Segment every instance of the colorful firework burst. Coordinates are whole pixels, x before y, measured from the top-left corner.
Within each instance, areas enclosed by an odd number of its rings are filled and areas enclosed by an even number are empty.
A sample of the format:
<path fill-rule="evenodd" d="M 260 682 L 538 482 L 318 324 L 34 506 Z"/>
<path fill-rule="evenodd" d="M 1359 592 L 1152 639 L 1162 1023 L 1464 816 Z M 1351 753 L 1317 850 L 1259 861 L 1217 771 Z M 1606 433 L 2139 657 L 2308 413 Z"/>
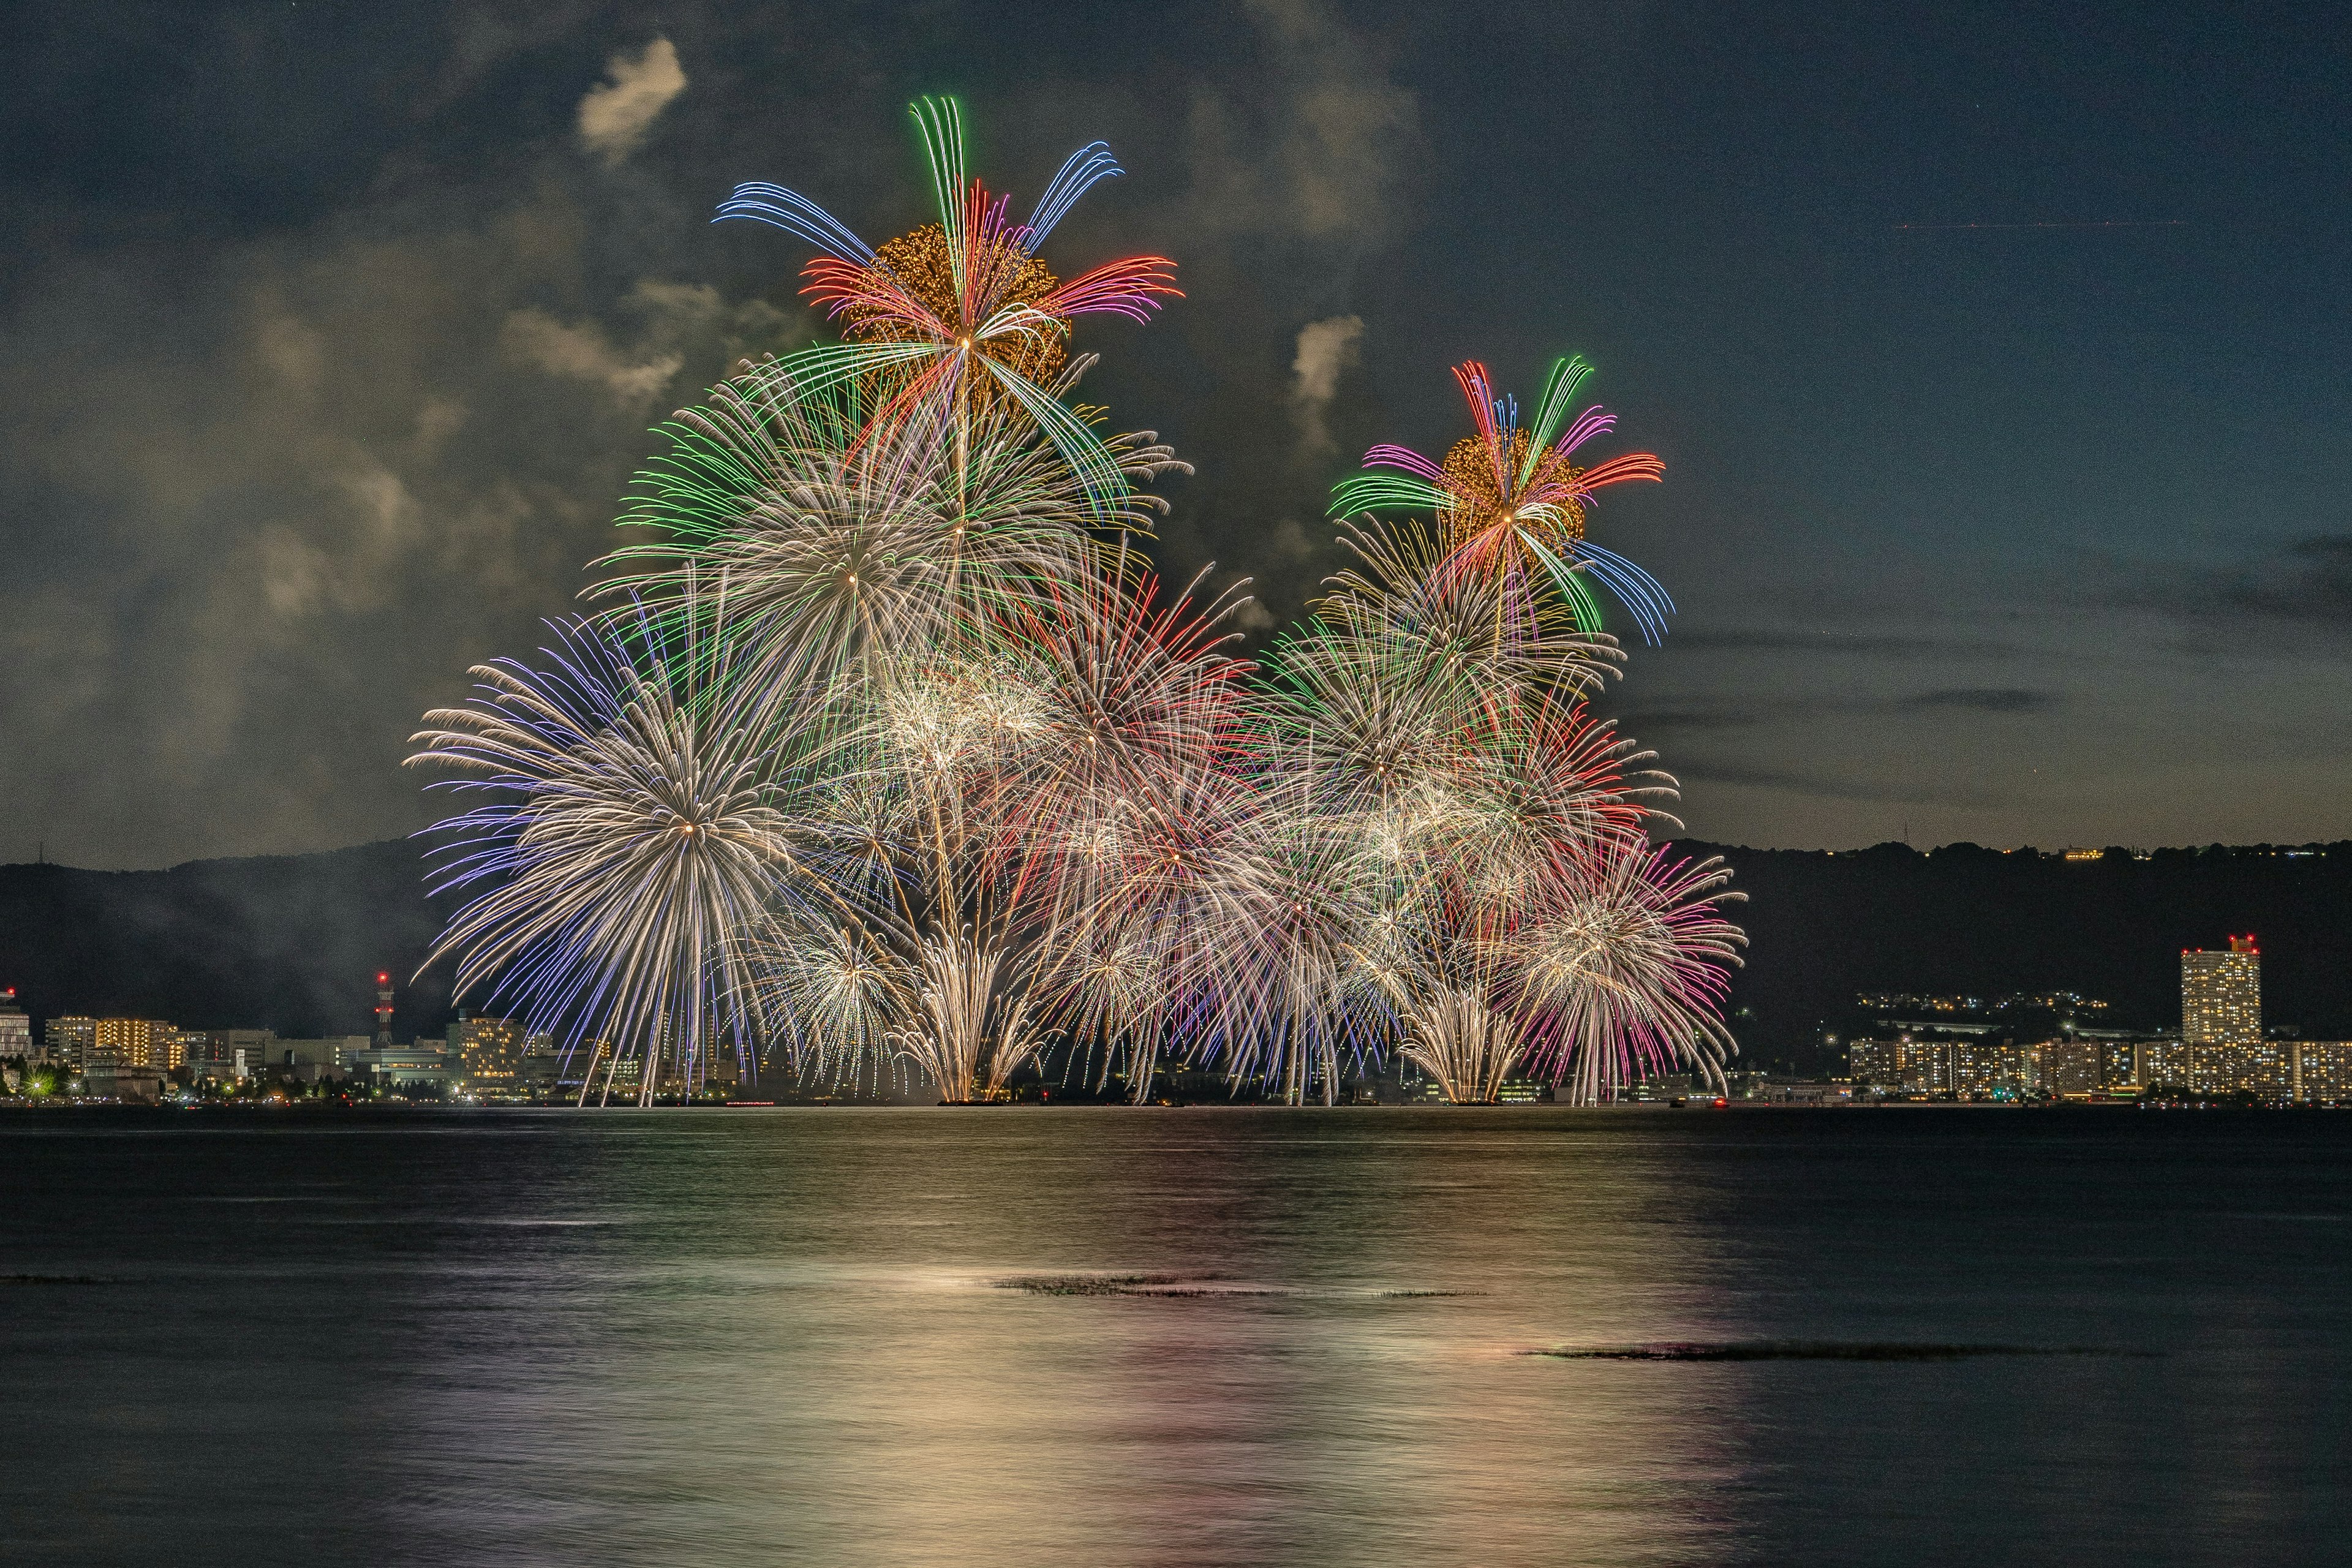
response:
<path fill-rule="evenodd" d="M 801 194 L 769 184 L 745 184 L 719 210 L 719 219 L 746 218 L 782 226 L 823 252 L 806 266 L 803 293 L 842 324 L 845 342 L 804 350 L 786 360 L 795 381 L 813 392 L 852 381 L 877 389 L 877 426 L 884 429 L 930 400 L 966 415 L 1009 402 L 1037 422 L 1098 504 L 1111 506 L 1123 489 L 1118 465 L 1051 388 L 1063 367 L 1072 320 L 1084 314 L 1112 314 L 1146 321 L 1163 298 L 1177 297 L 1171 260 L 1150 255 L 1109 262 L 1062 282 L 1037 255 L 1038 248 L 1088 188 L 1121 172 L 1104 143 L 1090 143 L 1067 159 L 1024 222 L 1011 218 L 1009 196 L 994 196 L 967 174 L 961 108 L 953 98 L 923 98 L 910 107 L 929 169 L 940 219 L 875 247 Z"/>
<path fill-rule="evenodd" d="M 1595 405 L 1569 420 L 1576 392 L 1591 368 L 1579 356 L 1554 363 L 1531 424 L 1520 426 L 1516 400 L 1496 393 L 1485 364 L 1467 361 L 1454 372 L 1472 415 L 1475 433 L 1456 442 L 1439 463 L 1401 445 L 1378 445 L 1365 454 L 1366 471 L 1342 481 L 1334 491 L 1334 514 L 1415 508 L 1434 513 L 1442 531 L 1446 574 L 1482 576 L 1525 601 L 1545 582 L 1556 587 L 1582 632 L 1598 633 L 1601 616 L 1583 579 L 1601 581 L 1633 616 L 1646 641 L 1658 642 L 1674 605 L 1661 585 L 1640 567 L 1586 538 L 1587 514 L 1598 490 L 1616 483 L 1663 479 L 1664 465 L 1654 454 L 1626 454 L 1587 467 L 1576 466 L 1574 455 L 1590 440 L 1614 428 L 1615 417 Z"/>
<path fill-rule="evenodd" d="M 781 225 L 820 248 L 804 277 L 844 341 L 742 366 L 699 406 L 678 413 L 622 521 L 643 531 L 610 557 L 604 616 L 560 627 L 550 669 L 487 666 L 475 706 L 430 713 L 413 763 L 456 767 L 490 798 L 457 818 L 441 887 L 468 895 L 435 954 L 457 956 L 459 987 L 520 998 L 532 1023 L 596 1045 L 608 1089 L 622 1061 L 640 1062 L 639 1100 L 771 1037 L 803 1071 L 841 1079 L 909 1062 L 950 1101 L 998 1097 L 1055 1045 L 1095 1052 L 1143 1099 L 1164 1061 L 1221 1066 L 1234 1087 L 1300 1102 L 1393 1047 L 1460 1100 L 1491 1100 L 1507 1073 L 1541 1070 L 1587 1100 L 1669 1065 L 1717 1072 L 1731 1044 L 1719 1007 L 1740 934 L 1720 916 L 1726 871 L 1669 860 L 1643 839 L 1673 786 L 1584 704 L 1620 660 L 1586 584 L 1606 584 L 1654 640 L 1671 605 L 1648 575 L 1584 537 L 1596 490 L 1663 472 L 1647 454 L 1579 468 L 1577 451 L 1613 424 L 1598 407 L 1569 418 L 1583 363 L 1560 361 L 1528 427 L 1475 363 L 1456 371 L 1477 428 L 1436 464 L 1398 447 L 1374 447 L 1336 510 L 1425 509 L 1434 525 L 1349 524 L 1353 557 L 1260 682 L 1227 645 L 1235 599 L 1163 592 L 1134 551 L 1161 506 L 1139 487 L 1181 464 L 1149 432 L 1104 437 L 1073 395 L 1090 361 L 1067 344 L 1079 315 L 1149 316 L 1173 289 L 1171 263 L 1146 256 L 1059 279 L 1038 249 L 1075 201 L 1118 169 L 1099 142 L 1071 157 L 1024 223 L 965 173 L 961 110 L 929 98 L 912 107 L 931 169 L 940 220 L 871 248 L 810 200 L 775 185 L 743 185 L 719 214 Z"/>
<path fill-rule="evenodd" d="M 698 1085 L 719 1049 L 751 1067 L 761 1027 L 740 939 L 763 920 L 789 880 L 793 826 L 774 783 L 767 725 L 729 700 L 725 649 L 689 619 L 678 647 L 647 617 L 622 635 L 592 623 L 560 623 L 542 670 L 506 659 L 474 668 L 479 692 L 471 707 L 429 711 L 408 765 L 452 769 L 470 776 L 443 785 L 488 797 L 436 829 L 450 836 L 436 891 L 467 893 L 429 962 L 455 954 L 457 988 L 519 998 L 531 1028 L 606 1044 L 605 1095 L 622 1061 L 637 1060 L 641 1096 L 649 1102 L 665 1071 Z"/>

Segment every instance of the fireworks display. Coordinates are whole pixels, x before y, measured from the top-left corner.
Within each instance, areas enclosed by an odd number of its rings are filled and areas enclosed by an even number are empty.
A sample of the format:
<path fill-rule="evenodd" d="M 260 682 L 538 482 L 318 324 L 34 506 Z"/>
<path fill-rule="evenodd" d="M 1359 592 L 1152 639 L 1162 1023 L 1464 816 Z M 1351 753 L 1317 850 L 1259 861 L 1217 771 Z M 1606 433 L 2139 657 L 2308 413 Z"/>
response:
<path fill-rule="evenodd" d="M 428 713 L 412 764 L 456 772 L 474 807 L 445 822 L 441 888 L 467 896 L 434 956 L 455 958 L 458 988 L 507 1000 L 584 1060 L 583 1100 L 696 1087 L 722 1056 L 841 1084 L 908 1069 L 951 1102 L 1000 1098 L 1050 1065 L 1145 1099 L 1165 1068 L 1222 1073 L 1235 1095 L 1334 1101 L 1343 1082 L 1398 1056 L 1456 1101 L 1493 1100 L 1507 1079 L 1539 1075 L 1581 1102 L 1661 1070 L 1719 1071 L 1733 1047 L 1720 1007 L 1741 934 L 1720 915 L 1728 873 L 1648 844 L 1674 784 L 1587 705 L 1623 661 L 1590 586 L 1600 583 L 1654 640 L 1672 604 L 1647 574 L 1585 537 L 1595 491 L 1664 472 L 1647 454 L 1577 464 L 1612 417 L 1572 406 L 1587 366 L 1560 360 L 1527 426 L 1475 363 L 1457 369 L 1475 427 L 1438 462 L 1384 445 L 1336 493 L 1348 561 L 1301 626 L 1255 664 L 1232 647 L 1238 600 L 1160 584 L 1140 552 L 1162 504 L 1143 487 L 1182 464 L 1150 432 L 1110 434 L 1072 395 L 1092 361 L 1069 345 L 1075 319 L 1101 312 L 1144 320 L 1175 292 L 1172 262 L 1145 256 L 1061 277 L 1038 252 L 1075 201 L 1119 168 L 1098 142 L 1071 156 L 1023 222 L 966 171 L 960 107 L 929 98 L 912 106 L 940 218 L 873 247 L 809 198 L 774 184 L 741 185 L 719 216 L 772 223 L 817 248 L 803 292 L 835 321 L 840 341 L 748 363 L 663 428 L 668 446 L 638 479 L 589 619 L 562 626 L 544 667 L 485 665 L 472 705 Z"/>
<path fill-rule="evenodd" d="M 875 249 L 805 196 L 768 184 L 744 184 L 719 210 L 719 216 L 772 223 L 817 246 L 822 253 L 805 267 L 803 294 L 843 325 L 844 342 L 805 350 L 784 362 L 794 384 L 811 394 L 852 382 L 872 390 L 874 429 L 887 433 L 905 419 L 922 425 L 944 406 L 958 426 L 982 409 L 1014 406 L 1033 420 L 1097 502 L 1108 503 L 1124 492 L 1120 470 L 1085 423 L 1055 395 L 1073 317 L 1104 312 L 1147 321 L 1161 297 L 1176 297 L 1172 261 L 1150 256 L 1109 262 L 1061 283 L 1034 252 L 1088 187 L 1122 172 L 1101 143 L 1089 144 L 1067 160 L 1025 223 L 1011 219 L 1009 196 L 991 198 L 981 182 L 967 177 L 961 108 L 953 100 L 924 98 L 910 108 L 929 166 L 940 219 Z"/>
<path fill-rule="evenodd" d="M 1516 400 L 1496 393 L 1486 366 L 1474 361 L 1456 367 L 1454 374 L 1471 411 L 1475 433 L 1456 442 L 1439 464 L 1406 447 L 1383 444 L 1366 453 L 1366 472 L 1342 481 L 1335 491 L 1334 511 L 1340 514 L 1396 509 L 1429 510 L 1444 529 L 1447 572 L 1485 577 L 1521 610 L 1547 586 L 1562 596 L 1581 630 L 1599 631 L 1601 620 L 1585 579 L 1601 582 L 1633 616 L 1646 641 L 1659 641 L 1673 604 L 1661 585 L 1640 567 L 1586 538 L 1587 513 L 1599 489 L 1626 481 L 1662 479 L 1664 464 L 1651 454 L 1626 454 L 1580 468 L 1572 459 L 1587 441 L 1613 430 L 1615 418 L 1595 405 L 1569 419 L 1578 389 L 1591 369 L 1579 357 L 1555 362 L 1530 425 L 1519 426 Z"/>
<path fill-rule="evenodd" d="M 791 827 L 762 748 L 763 725 L 731 706 L 724 649 L 695 647 L 693 616 L 680 624 L 684 647 L 669 647 L 644 616 L 609 626 L 562 625 L 544 671 L 505 661 L 474 669 L 480 685 L 474 706 L 428 712 L 409 764 L 470 774 L 448 786 L 489 797 L 441 826 L 451 833 L 438 891 L 473 891 L 433 955 L 456 954 L 458 992 L 479 986 L 521 1002 L 530 1026 L 577 1039 L 630 1043 L 643 1058 L 638 1094 L 649 1101 L 665 1065 L 689 1085 L 704 1079 L 715 1050 L 748 1059 L 759 1037 L 759 1017 L 738 937 L 766 920 L 789 862 Z M 601 1094 L 608 1096 L 624 1053 L 607 1050 Z"/>

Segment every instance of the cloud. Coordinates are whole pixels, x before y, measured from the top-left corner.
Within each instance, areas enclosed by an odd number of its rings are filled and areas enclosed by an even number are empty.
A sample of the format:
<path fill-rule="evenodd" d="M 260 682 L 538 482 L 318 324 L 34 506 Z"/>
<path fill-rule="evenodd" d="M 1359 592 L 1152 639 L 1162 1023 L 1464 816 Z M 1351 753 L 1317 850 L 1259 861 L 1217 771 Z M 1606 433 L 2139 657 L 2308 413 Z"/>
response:
<path fill-rule="evenodd" d="M 1253 0 L 1246 7 L 1266 46 L 1268 89 L 1255 95 L 1196 89 L 1186 124 L 1193 177 L 1193 221 L 1213 232 L 1273 232 L 1316 242 L 1375 240 L 1389 234 L 1401 209 L 1400 184 L 1421 153 L 1418 101 L 1412 91 L 1391 81 L 1372 51 L 1318 0 Z"/>
<path fill-rule="evenodd" d="M 1282 565 L 1296 565 L 1322 559 L 1328 537 L 1328 529 L 1312 533 L 1296 519 L 1284 517 L 1266 532 L 1262 547 L 1265 553 Z"/>
<path fill-rule="evenodd" d="M 2022 651 L 2014 645 L 1991 639 L 1820 630 L 1811 632 L 1733 629 L 1716 631 L 1695 628 L 1675 631 L 1672 646 L 1683 649 L 1768 652 L 1796 652 L 1895 658 L 1940 658 L 1960 654 L 2012 655 Z"/>
<path fill-rule="evenodd" d="M 1959 710 L 2000 714 L 2013 714 L 2042 710 L 2053 705 L 2056 700 L 2052 694 L 2021 688 L 2004 687 L 1937 689 L 1900 700 L 1899 708 L 1911 710 Z"/>
<path fill-rule="evenodd" d="M 2001 804 L 2001 797 L 1975 792 L 1910 788 L 1857 779 L 1829 779 L 1790 770 L 1696 762 L 1685 762 L 1669 770 L 1681 784 L 1697 783 L 1778 791 L 1822 799 L 1925 805 L 1960 805 L 1983 806 Z"/>
<path fill-rule="evenodd" d="M 2119 565 L 2105 588 L 2093 594 L 2095 604 L 2156 613 L 2185 632 L 2201 653 L 2210 652 L 2215 636 L 2231 635 L 2239 652 L 2307 647 L 2310 633 L 2340 635 L 2352 619 L 2352 531 L 2312 534 L 2278 547 L 2247 565 L 2220 570 L 2202 564 Z"/>
<path fill-rule="evenodd" d="M 476 170 L 412 204 L 390 199 L 220 244 L 79 251 L 23 275 L 0 320 L 0 400 L 16 408 L 78 407 L 83 418 L 0 426 L 0 529 L 16 547 L 8 615 L 0 618 L 0 730 L 24 742 L 0 753 L 0 795 L 20 809 L 0 859 L 43 836 L 61 857 L 112 865 L 160 864 L 201 855 L 309 848 L 404 832 L 436 808 L 395 765 L 419 713 L 463 695 L 466 666 L 499 652 L 530 658 L 544 617 L 571 612 L 585 564 L 613 546 L 614 500 L 646 452 L 648 405 L 749 353 L 789 347 L 800 328 L 772 305 L 698 279 L 695 214 L 660 224 L 616 222 L 654 197 L 594 179 L 564 190 L 568 149 L 537 149 L 505 179 Z M 90 768 L 88 736 L 102 735 L 119 762 Z"/>
<path fill-rule="evenodd" d="M 2221 602 L 2235 608 L 2288 619 L 2337 622 L 2352 615 L 2352 533 L 2311 536 L 2298 541 L 2229 586 Z"/>
<path fill-rule="evenodd" d="M 1237 605 L 1228 623 L 1231 628 L 1246 636 L 1255 637 L 1271 630 L 1276 623 L 1275 616 L 1258 600 L 1254 597 Z"/>
<path fill-rule="evenodd" d="M 613 346 L 602 326 L 594 321 L 568 326 L 535 308 L 511 311 L 501 328 L 501 343 L 512 357 L 552 374 L 603 386 L 619 407 L 642 411 L 653 405 L 684 365 L 683 355 L 673 353 L 639 362 L 623 355 Z"/>
<path fill-rule="evenodd" d="M 688 85 L 673 44 L 666 37 L 656 37 L 635 58 L 617 54 L 608 62 L 608 80 L 591 89 L 578 105 L 578 132 L 586 150 L 603 156 L 608 165 L 618 165 L 635 149 L 663 110 Z"/>
<path fill-rule="evenodd" d="M 1328 426 L 1328 416 L 1342 373 L 1360 363 L 1364 324 L 1360 317 L 1346 314 L 1311 322 L 1299 331 L 1294 362 L 1293 407 L 1299 425 L 1301 458 L 1311 462 L 1328 457 L 1336 446 Z"/>

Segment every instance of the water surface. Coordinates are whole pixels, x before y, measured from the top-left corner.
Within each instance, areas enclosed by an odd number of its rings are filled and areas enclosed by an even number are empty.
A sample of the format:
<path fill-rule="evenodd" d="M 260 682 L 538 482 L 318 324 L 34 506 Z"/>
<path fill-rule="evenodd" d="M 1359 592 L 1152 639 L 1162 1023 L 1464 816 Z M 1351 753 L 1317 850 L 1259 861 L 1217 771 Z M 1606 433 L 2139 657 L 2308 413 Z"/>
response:
<path fill-rule="evenodd" d="M 0 1306 L 9 1328 L 0 1393 L 0 1559 L 58 1563 L 1082 1564 L 2340 1563 L 2351 1521 L 2352 1116 L 1967 1111 L 828 1110 L 432 1114 L 328 1120 L 289 1115 L 26 1113 L 0 1118 Z M 1696 1355 L 1532 1356 L 1666 1346 Z"/>

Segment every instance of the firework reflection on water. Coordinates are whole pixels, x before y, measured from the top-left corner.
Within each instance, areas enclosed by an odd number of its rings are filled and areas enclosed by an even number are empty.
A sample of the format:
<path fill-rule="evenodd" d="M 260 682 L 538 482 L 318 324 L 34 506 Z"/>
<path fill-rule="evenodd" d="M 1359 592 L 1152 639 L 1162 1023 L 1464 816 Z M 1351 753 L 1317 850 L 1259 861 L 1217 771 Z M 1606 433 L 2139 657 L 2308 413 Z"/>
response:
<path fill-rule="evenodd" d="M 0 1479 L 0 1550 L 14 1563 L 646 1564 L 1520 1564 L 2338 1562 L 2352 1510 L 2340 1432 L 2352 1421 L 2340 1348 L 2352 1331 L 2352 1130 L 2340 1118 L 1973 1110 L 1729 1112 L 1528 1108 L 1339 1110 L 1068 1109 L 429 1113 L 360 1121 L 31 1118 L 0 1130 L 16 1194 L 0 1224 L 12 1270 L 53 1283 L 13 1291 L 8 1430 L 27 1452 L 106 1456 L 89 1486 L 22 1466 Z M 221 1484 L 223 1451 L 270 1485 Z"/>

